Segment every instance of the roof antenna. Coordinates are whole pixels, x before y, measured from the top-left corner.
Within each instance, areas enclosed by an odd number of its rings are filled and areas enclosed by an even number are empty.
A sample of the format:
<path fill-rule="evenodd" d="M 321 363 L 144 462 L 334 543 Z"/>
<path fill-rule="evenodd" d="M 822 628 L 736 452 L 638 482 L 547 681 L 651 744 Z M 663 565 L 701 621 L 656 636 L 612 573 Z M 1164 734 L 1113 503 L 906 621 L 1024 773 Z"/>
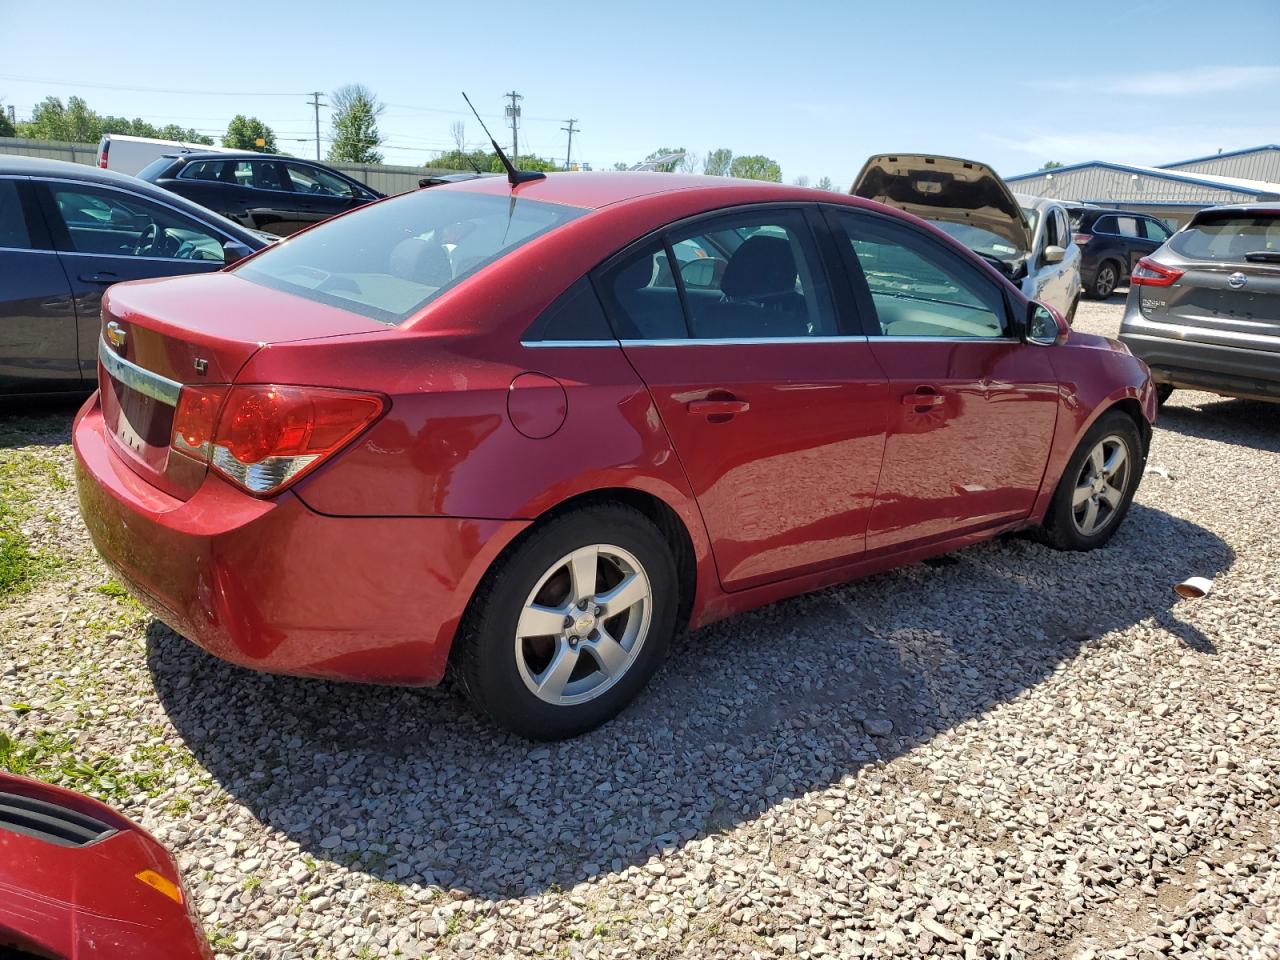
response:
<path fill-rule="evenodd" d="M 506 170 L 508 180 L 513 188 L 521 183 L 537 180 L 545 178 L 545 173 L 532 171 L 521 171 L 516 168 L 489 131 L 464 91 L 462 95 L 484 131 L 489 137 L 496 154 Z"/>

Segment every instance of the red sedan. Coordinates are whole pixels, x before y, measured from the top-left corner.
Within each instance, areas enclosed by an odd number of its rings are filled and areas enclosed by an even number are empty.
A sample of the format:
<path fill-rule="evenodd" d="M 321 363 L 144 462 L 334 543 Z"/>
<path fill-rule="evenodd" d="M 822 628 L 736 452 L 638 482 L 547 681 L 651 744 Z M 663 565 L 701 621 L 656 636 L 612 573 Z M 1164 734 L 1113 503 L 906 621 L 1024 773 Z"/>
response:
<path fill-rule="evenodd" d="M 79 413 L 74 432 L 82 512 L 100 552 L 159 618 L 212 653 L 252 669 L 381 683 L 435 684 L 450 666 L 475 702 L 501 724 L 537 739 L 576 735 L 614 716 L 649 680 L 676 630 L 1027 527 L 1063 550 L 1099 547 L 1117 531 L 1142 474 L 1156 403 L 1146 367 L 1115 342 L 1073 331 L 953 240 L 916 218 L 859 198 L 728 179 L 651 174 L 570 174 L 512 186 L 497 177 L 441 186 L 377 203 L 296 236 L 216 275 L 115 285 L 104 301 L 99 391 Z"/>
<path fill-rule="evenodd" d="M 213 953 L 190 904 L 172 858 L 154 838 L 108 806 L 83 795 L 21 777 L 0 773 L 0 957 L 112 960 L 212 960 Z"/>

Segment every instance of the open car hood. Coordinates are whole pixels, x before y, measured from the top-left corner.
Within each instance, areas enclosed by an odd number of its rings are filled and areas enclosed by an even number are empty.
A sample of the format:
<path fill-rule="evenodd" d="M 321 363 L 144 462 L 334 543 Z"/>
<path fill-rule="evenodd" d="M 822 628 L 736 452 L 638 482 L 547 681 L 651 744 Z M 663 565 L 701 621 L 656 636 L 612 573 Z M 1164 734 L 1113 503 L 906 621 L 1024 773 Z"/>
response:
<path fill-rule="evenodd" d="M 870 157 L 849 190 L 851 194 L 892 206 L 928 220 L 978 227 L 1006 240 L 1024 256 L 1031 248 L 1033 240 L 1019 204 L 1004 181 L 986 164 L 955 158 L 915 154 L 883 154 Z"/>

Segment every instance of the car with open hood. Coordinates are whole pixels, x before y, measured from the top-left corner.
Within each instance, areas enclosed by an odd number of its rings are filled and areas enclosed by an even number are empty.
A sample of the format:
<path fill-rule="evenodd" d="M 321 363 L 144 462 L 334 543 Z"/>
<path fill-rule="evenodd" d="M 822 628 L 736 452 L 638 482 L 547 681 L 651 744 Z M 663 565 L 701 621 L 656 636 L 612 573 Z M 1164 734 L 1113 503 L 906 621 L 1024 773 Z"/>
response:
<path fill-rule="evenodd" d="M 854 182 L 849 193 L 892 206 L 934 223 L 986 260 L 1017 285 L 1027 297 L 1051 306 L 1071 321 L 1082 292 L 1079 249 L 1073 240 L 1066 208 L 1055 200 L 1015 194 L 989 166 L 975 161 L 923 154 L 883 154 L 870 157 Z"/>

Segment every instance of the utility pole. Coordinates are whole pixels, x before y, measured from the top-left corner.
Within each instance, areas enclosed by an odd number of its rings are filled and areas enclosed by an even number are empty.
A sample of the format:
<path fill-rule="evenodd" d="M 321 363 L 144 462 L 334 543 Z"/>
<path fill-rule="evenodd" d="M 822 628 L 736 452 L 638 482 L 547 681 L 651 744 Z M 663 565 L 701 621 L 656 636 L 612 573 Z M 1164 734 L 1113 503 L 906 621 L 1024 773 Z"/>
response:
<path fill-rule="evenodd" d="M 519 101 L 524 98 L 514 90 L 504 95 L 512 101 L 505 111 L 511 122 L 512 136 L 512 164 L 519 167 L 518 141 L 517 122 L 520 116 Z"/>
<path fill-rule="evenodd" d="M 568 134 L 568 143 L 566 153 L 565 170 L 569 170 L 571 157 L 572 139 L 575 132 L 581 132 L 580 129 L 575 131 L 576 119 L 569 119 L 565 121 L 569 126 L 560 128 Z"/>
<path fill-rule="evenodd" d="M 311 100 L 305 102 L 314 107 L 315 123 L 315 134 L 316 156 L 317 161 L 321 160 L 320 121 L 319 112 L 321 107 L 326 105 L 321 103 L 320 99 L 322 95 L 322 91 L 314 91 Z"/>

